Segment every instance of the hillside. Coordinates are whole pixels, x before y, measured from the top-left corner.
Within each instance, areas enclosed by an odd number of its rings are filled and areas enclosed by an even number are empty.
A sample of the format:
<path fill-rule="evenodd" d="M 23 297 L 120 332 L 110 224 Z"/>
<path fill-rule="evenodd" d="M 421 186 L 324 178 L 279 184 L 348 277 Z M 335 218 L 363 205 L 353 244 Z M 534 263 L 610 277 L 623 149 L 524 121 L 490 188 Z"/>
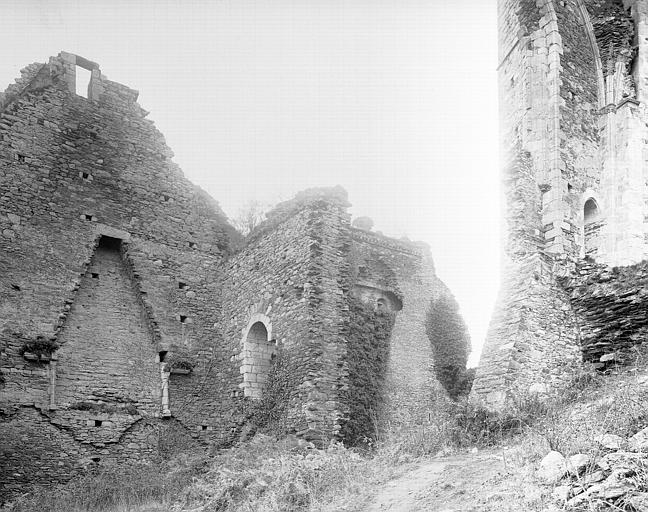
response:
<path fill-rule="evenodd" d="M 43 511 L 135 511 L 140 512 L 297 511 L 504 511 L 607 510 L 646 511 L 648 453 L 636 436 L 648 423 L 648 372 L 639 365 L 613 371 L 607 376 L 583 374 L 574 377 L 569 388 L 542 401 L 534 397 L 521 397 L 503 414 L 493 414 L 467 403 L 447 404 L 428 425 L 391 434 L 362 452 L 334 444 L 325 449 L 316 449 L 312 444 L 293 438 L 278 440 L 263 433 L 230 449 L 210 454 L 169 450 L 167 460 L 134 469 L 108 469 L 54 490 L 41 490 L 25 496 L 4 508 L 4 512 Z M 575 471 L 570 465 L 550 464 L 542 460 L 552 449 L 567 457 L 582 453 Z"/>

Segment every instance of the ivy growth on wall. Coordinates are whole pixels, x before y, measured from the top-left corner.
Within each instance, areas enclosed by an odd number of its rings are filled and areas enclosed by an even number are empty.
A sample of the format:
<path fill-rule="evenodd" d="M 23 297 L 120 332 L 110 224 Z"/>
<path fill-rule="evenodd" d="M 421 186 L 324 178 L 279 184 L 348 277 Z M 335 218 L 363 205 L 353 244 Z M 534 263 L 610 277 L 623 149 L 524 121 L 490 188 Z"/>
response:
<path fill-rule="evenodd" d="M 445 289 L 438 298 L 432 300 L 428 309 L 426 321 L 426 331 L 432 345 L 435 364 L 434 369 L 437 378 L 451 397 L 456 400 L 460 396 L 468 394 L 474 377 L 474 371 L 466 369 L 471 343 L 466 325 L 459 312 L 459 307 L 454 297 L 450 291 Z"/>
<path fill-rule="evenodd" d="M 370 443 L 377 435 L 379 411 L 384 401 L 385 383 L 389 351 L 389 342 L 396 314 L 386 311 L 379 311 L 355 298 L 349 298 L 349 327 L 347 351 L 347 360 L 349 376 L 349 387 L 346 393 L 346 399 L 349 406 L 349 417 L 343 422 L 341 432 L 346 444 L 353 446 Z"/>
<path fill-rule="evenodd" d="M 242 401 L 242 415 L 244 422 L 249 428 L 248 435 L 252 435 L 258 431 L 280 436 L 288 433 L 288 413 L 291 398 L 296 388 L 290 362 L 286 355 L 279 351 L 272 361 L 272 366 L 261 399 L 255 400 L 247 398 Z"/>

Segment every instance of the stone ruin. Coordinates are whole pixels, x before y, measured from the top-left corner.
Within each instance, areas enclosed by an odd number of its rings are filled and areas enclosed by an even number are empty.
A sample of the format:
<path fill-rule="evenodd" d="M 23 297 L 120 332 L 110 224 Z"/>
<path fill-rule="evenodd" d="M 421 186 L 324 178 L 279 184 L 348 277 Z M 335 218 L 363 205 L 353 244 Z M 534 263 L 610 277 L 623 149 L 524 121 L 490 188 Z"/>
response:
<path fill-rule="evenodd" d="M 564 386 L 573 369 L 588 363 L 599 369 L 638 357 L 637 349 L 648 333 L 648 299 L 646 263 L 648 248 L 648 0 L 499 0 L 499 64 L 501 148 L 506 219 L 502 285 L 471 395 L 499 408 L 513 391 L 540 392 Z"/>
<path fill-rule="evenodd" d="M 424 322 L 428 304 L 447 289 L 436 276 L 429 251 L 424 245 L 392 239 L 372 231 L 365 218 L 357 228 L 351 225 L 346 192 L 340 188 L 308 190 L 277 206 L 243 242 L 213 199 L 183 176 L 162 136 L 136 101 L 138 92 L 105 78 L 97 64 L 64 51 L 47 63 L 29 65 L 0 98 L 0 483 L 4 496 L 33 483 L 58 483 L 87 468 L 106 463 L 147 460 L 169 444 L 226 446 L 251 431 L 255 412 L 266 411 L 265 422 L 274 428 L 319 443 L 371 434 L 375 421 L 412 425 L 427 420 L 430 402 L 439 391 Z M 88 89 L 76 94 L 78 70 L 90 71 Z"/>

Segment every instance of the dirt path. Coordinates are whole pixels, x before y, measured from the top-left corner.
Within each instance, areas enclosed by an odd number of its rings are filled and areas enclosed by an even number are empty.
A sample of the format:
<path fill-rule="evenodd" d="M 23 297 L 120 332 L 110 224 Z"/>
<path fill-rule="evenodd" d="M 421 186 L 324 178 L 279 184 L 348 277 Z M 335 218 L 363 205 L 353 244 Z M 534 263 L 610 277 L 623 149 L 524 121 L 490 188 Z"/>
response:
<path fill-rule="evenodd" d="M 433 459 L 385 485 L 365 512 L 467 512 L 538 511 L 544 508 L 543 490 L 508 460 L 506 455 L 490 452 L 485 452 L 480 454 L 467 454 L 444 458 Z"/>

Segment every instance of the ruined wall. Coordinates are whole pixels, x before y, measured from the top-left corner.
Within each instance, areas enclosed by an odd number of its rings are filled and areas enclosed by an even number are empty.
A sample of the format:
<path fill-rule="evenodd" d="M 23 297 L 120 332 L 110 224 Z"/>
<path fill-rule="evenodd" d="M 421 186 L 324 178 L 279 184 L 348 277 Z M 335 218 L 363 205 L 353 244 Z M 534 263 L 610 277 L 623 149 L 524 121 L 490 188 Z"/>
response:
<path fill-rule="evenodd" d="M 473 388 L 473 395 L 496 405 L 501 404 L 514 382 L 520 392 L 537 383 L 543 386 L 558 385 L 562 374 L 554 365 L 558 362 L 569 365 L 578 359 L 576 331 L 567 298 L 555 279 L 556 273 L 568 272 L 572 264 L 580 255 L 583 244 L 581 195 L 597 181 L 596 151 L 598 134 L 596 122 L 598 77 L 597 62 L 581 3 L 574 0 L 555 2 L 551 0 L 533 1 L 499 1 L 500 57 L 499 75 L 500 91 L 501 162 L 505 199 L 504 255 L 502 270 L 502 283 Z"/>
<path fill-rule="evenodd" d="M 376 416 L 381 424 L 410 425 L 429 419 L 432 399 L 443 394 L 434 377 L 431 345 L 425 333 L 426 308 L 440 288 L 427 248 L 351 227 L 346 193 L 342 188 L 308 190 L 277 206 L 242 245 L 215 201 L 185 179 L 160 135 L 136 101 L 137 92 L 108 80 L 93 62 L 63 52 L 44 65 L 27 66 L 19 80 L 0 97 L 0 423 L 0 483 L 3 495 L 36 483 L 56 484 L 93 465 L 155 459 L 166 455 L 171 437 L 185 446 L 210 443 L 223 446 L 262 426 L 324 444 L 334 437 L 351 442 L 375 435 Z M 77 65 L 92 71 L 86 98 L 74 93 Z"/>
<path fill-rule="evenodd" d="M 231 229 L 215 202 L 186 180 L 173 162 L 163 139 L 136 102 L 137 92 L 106 79 L 94 64 L 79 60 L 85 66 L 93 68 L 91 90 L 88 100 L 73 93 L 76 55 L 62 54 L 45 65 L 28 66 L 19 81 L 2 96 L 0 122 L 0 368 L 5 382 L 0 391 L 3 431 L 60 431 L 60 457 L 66 456 L 56 470 L 69 475 L 83 454 L 103 462 L 138 457 L 151 451 L 142 424 L 162 419 L 160 352 L 190 352 L 199 362 L 190 376 L 170 376 L 171 413 L 196 435 L 225 438 L 230 429 L 227 419 L 229 392 L 237 385 L 226 374 L 230 353 L 221 352 L 216 321 L 219 309 L 218 268 L 229 245 Z M 60 348 L 49 361 L 31 360 L 20 354 L 25 343 L 55 342 Z M 12 457 L 2 457 L 2 485 L 33 481 L 35 476 L 11 472 Z M 121 240 L 120 249 L 108 250 L 98 245 L 102 236 Z M 225 391 L 218 400 L 198 394 L 204 386 Z M 222 369 L 218 374 L 210 370 L 216 360 Z"/>
<path fill-rule="evenodd" d="M 375 436 L 376 423 L 407 425 L 428 420 L 433 400 L 443 395 L 434 376 L 431 345 L 425 331 L 426 309 L 439 286 L 428 250 L 410 242 L 397 241 L 379 234 L 350 227 L 346 194 L 336 190 L 314 189 L 280 205 L 268 215 L 268 221 L 251 234 L 245 249 L 229 261 L 223 274 L 225 338 L 239 353 L 241 396 L 248 387 L 244 374 L 250 371 L 262 392 L 249 391 L 249 399 L 261 401 L 256 409 L 267 415 L 264 392 L 269 389 L 283 397 L 280 403 L 270 396 L 273 410 L 282 410 L 282 416 L 271 415 L 275 426 L 316 441 L 334 436 L 351 443 Z M 274 363 L 279 369 L 247 364 L 246 342 L 251 326 L 262 321 L 276 344 Z"/>
<path fill-rule="evenodd" d="M 384 404 L 377 414 L 382 423 L 394 427 L 421 424 L 434 414 L 434 403 L 446 397 L 434 375 L 432 348 L 425 329 L 426 312 L 431 300 L 441 291 L 428 247 L 410 242 L 395 240 L 369 231 L 352 229 L 351 261 L 353 280 L 351 294 L 365 300 L 386 297 L 386 307 L 396 314 L 391 331 L 385 383 L 386 391 Z M 367 287 L 382 291 L 380 295 L 367 295 L 361 291 Z M 381 307 L 375 301 L 371 307 Z"/>
<path fill-rule="evenodd" d="M 348 215 L 345 210 L 347 204 L 345 191 L 315 190 L 280 205 L 268 215 L 268 221 L 251 234 L 244 250 L 229 261 L 225 268 L 223 286 L 224 298 L 223 309 L 224 341 L 234 350 L 240 368 L 239 395 L 243 396 L 247 385 L 243 375 L 251 373 L 251 399 L 262 398 L 271 369 L 246 364 L 246 340 L 251 325 L 260 321 L 265 324 L 269 339 L 274 340 L 276 356 L 282 358 L 283 374 L 275 374 L 272 378 L 282 380 L 290 390 L 284 404 L 275 404 L 283 409 L 284 423 L 290 432 L 317 441 L 338 435 L 339 419 L 342 415 L 337 394 L 345 375 L 339 363 L 344 350 L 344 323 L 346 319 L 342 298 L 347 269 L 345 259 L 348 248 Z"/>
<path fill-rule="evenodd" d="M 579 317 L 581 344 L 584 360 L 593 363 L 596 368 L 603 369 L 611 365 L 636 362 L 639 354 L 636 350 L 644 341 L 648 332 L 648 317 L 646 313 L 648 298 L 647 286 L 648 282 L 648 263 L 644 262 L 632 266 L 611 268 L 604 265 L 584 262 L 579 265 L 574 275 L 564 280 L 564 286 L 570 293 L 571 301 Z"/>
<path fill-rule="evenodd" d="M 504 172 L 507 220 L 503 283 L 474 386 L 474 395 L 500 402 L 514 383 L 524 390 L 529 382 L 556 386 L 566 373 L 552 366 L 577 363 L 582 307 L 574 308 L 557 281 L 574 273 L 578 261 L 586 256 L 606 265 L 631 265 L 646 258 L 647 207 L 646 166 L 646 110 L 640 99 L 645 95 L 645 44 L 640 35 L 646 28 L 647 1 L 597 0 L 543 0 L 539 2 L 504 0 L 500 1 L 500 72 L 502 159 Z M 525 303 L 533 303 L 529 311 Z"/>

